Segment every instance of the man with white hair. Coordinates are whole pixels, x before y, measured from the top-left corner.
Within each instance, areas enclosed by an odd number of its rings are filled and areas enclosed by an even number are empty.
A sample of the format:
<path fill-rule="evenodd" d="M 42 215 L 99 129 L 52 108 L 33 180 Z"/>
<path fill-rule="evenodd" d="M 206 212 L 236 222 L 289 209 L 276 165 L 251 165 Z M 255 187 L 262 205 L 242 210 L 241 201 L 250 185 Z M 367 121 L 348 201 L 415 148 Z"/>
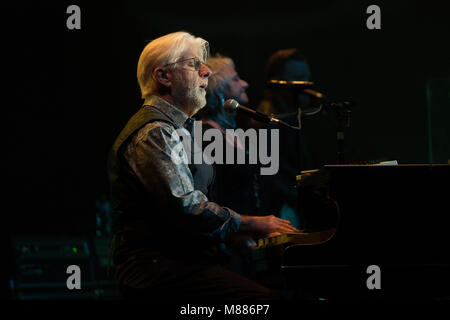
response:
<path fill-rule="evenodd" d="M 229 271 L 221 265 L 226 259 L 224 247 L 236 235 L 247 234 L 257 237 L 262 237 L 295 231 L 288 221 L 272 216 L 245 216 L 211 201 L 206 197 L 213 178 L 213 168 L 206 164 L 191 164 L 174 162 L 172 156 L 175 149 L 186 155 L 178 130 L 186 129 L 188 139 L 193 121 L 192 116 L 206 104 L 206 89 L 211 71 L 205 64 L 209 51 L 207 42 L 186 32 L 175 32 L 151 41 L 142 51 L 138 64 L 137 76 L 144 104 L 125 126 L 114 143 L 109 162 L 109 174 L 111 186 L 111 199 L 114 216 L 113 227 L 114 262 L 116 266 L 115 277 L 124 296 L 134 298 L 240 299 L 271 299 L 277 297 L 272 292 L 256 283 Z"/>

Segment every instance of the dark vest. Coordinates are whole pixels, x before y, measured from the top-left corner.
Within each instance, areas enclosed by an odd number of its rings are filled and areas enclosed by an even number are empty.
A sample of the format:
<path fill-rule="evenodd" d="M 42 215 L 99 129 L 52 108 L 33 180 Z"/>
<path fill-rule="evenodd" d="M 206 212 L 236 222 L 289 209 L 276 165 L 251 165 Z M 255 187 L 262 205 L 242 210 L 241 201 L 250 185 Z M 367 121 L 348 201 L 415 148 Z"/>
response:
<path fill-rule="evenodd" d="M 190 238 L 194 242 L 200 241 L 190 234 L 186 234 L 186 230 L 171 228 L 174 210 L 184 210 L 177 203 L 161 204 L 160 199 L 155 199 L 153 195 L 148 192 L 131 169 L 124 157 L 124 151 L 134 135 L 149 122 L 159 121 L 167 123 L 176 129 L 180 127 L 170 118 L 156 108 L 149 106 L 143 106 L 127 123 L 114 143 L 108 159 L 108 171 L 111 190 L 111 200 L 113 215 L 113 222 L 112 231 L 116 234 L 127 234 L 126 245 L 130 247 L 147 247 L 158 252 L 165 249 L 170 250 L 174 247 L 180 247 L 179 242 L 188 243 Z M 206 164 L 190 164 L 189 168 L 194 178 L 194 188 L 208 195 L 208 189 L 213 179 L 213 167 Z"/>

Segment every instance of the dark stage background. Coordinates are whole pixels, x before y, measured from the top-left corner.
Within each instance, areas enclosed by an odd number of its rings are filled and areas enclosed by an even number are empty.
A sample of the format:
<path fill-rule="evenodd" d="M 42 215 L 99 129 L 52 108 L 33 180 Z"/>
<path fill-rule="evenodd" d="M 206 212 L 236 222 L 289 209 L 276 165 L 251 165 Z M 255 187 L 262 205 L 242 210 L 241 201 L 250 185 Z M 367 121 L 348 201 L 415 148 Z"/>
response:
<path fill-rule="evenodd" d="M 351 156 L 356 160 L 396 160 L 400 163 L 446 163 L 449 156 L 448 140 L 450 56 L 448 43 L 450 14 L 440 2 L 406 1 L 345 1 L 324 0 L 287 2 L 283 1 L 241 3 L 221 2 L 192 2 L 183 5 L 170 3 L 156 5 L 151 2 L 99 2 L 77 1 L 54 3 L 22 2 L 7 6 L 4 12 L 7 21 L 5 50 L 8 55 L 6 62 L 8 71 L 6 93 L 9 97 L 3 122 L 8 137 L 3 147 L 7 160 L 5 169 L 6 199 L 3 214 L 6 219 L 4 236 L 19 234 L 58 235 L 82 235 L 94 232 L 96 203 L 107 191 L 106 155 L 114 139 L 128 119 L 141 105 L 136 76 L 136 66 L 140 52 L 148 41 L 170 32 L 185 30 L 209 40 L 212 53 L 219 52 L 234 59 L 239 73 L 249 84 L 250 106 L 255 106 L 262 97 L 264 86 L 264 68 L 266 60 L 274 51 L 283 48 L 298 47 L 307 55 L 316 87 L 335 100 L 352 100 L 358 102 L 353 112 L 351 132 Z M 317 154 L 322 162 L 334 163 L 336 150 L 334 122 L 324 118 L 312 120 L 318 125 L 310 126 Z M 381 7 L 381 30 L 367 30 L 366 25 L 366 7 L 375 3 Z M 81 7 L 81 30 L 67 30 L 66 25 L 66 9 L 72 3 Z"/>

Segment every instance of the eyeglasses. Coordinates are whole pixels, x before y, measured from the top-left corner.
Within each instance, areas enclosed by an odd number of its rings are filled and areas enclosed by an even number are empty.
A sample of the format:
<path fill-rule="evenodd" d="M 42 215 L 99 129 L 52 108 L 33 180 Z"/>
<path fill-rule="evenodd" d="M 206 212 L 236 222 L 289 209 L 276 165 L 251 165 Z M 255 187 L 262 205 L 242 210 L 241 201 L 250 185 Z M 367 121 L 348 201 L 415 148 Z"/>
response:
<path fill-rule="evenodd" d="M 188 66 L 193 68 L 197 71 L 199 71 L 201 67 L 202 63 L 203 65 L 204 63 L 196 57 L 194 57 L 190 58 L 181 60 L 171 63 L 164 65 L 164 67 L 168 67 L 167 66 L 182 62 L 189 61 Z"/>

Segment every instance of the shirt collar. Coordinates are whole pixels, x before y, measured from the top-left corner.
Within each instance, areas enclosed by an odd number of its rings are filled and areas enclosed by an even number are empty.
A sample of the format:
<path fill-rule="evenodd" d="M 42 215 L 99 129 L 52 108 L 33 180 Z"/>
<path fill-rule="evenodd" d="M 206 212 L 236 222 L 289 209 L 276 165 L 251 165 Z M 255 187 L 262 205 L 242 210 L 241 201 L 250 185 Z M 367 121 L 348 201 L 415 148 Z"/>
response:
<path fill-rule="evenodd" d="M 193 118 L 188 117 L 185 113 L 171 104 L 165 100 L 157 96 L 153 95 L 145 99 L 144 106 L 151 106 L 156 108 L 167 116 L 177 125 L 181 127 L 185 125 L 186 121 Z"/>

